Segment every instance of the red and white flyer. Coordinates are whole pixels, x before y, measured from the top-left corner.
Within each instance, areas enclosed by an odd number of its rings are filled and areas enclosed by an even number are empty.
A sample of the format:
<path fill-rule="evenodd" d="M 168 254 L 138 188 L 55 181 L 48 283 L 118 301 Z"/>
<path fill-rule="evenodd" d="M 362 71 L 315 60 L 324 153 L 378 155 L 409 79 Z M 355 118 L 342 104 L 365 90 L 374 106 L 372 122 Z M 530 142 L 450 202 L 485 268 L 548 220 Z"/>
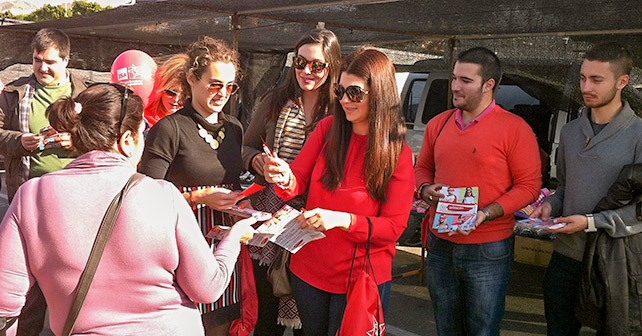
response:
<path fill-rule="evenodd" d="M 455 231 L 458 229 L 467 230 L 475 229 L 476 214 L 478 209 L 478 203 L 479 191 L 478 187 L 463 187 L 457 188 L 445 186 L 439 191 L 446 196 L 440 199 L 437 205 L 435 217 L 432 227 L 440 233 Z"/>

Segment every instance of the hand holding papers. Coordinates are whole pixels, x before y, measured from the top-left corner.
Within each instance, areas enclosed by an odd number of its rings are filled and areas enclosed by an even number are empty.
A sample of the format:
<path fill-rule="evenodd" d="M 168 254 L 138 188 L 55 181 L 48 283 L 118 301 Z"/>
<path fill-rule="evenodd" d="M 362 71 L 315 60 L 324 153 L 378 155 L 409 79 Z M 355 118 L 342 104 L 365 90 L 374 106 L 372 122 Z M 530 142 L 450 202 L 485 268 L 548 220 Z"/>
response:
<path fill-rule="evenodd" d="M 301 229 L 299 223 L 295 220 L 302 212 L 286 205 L 278 211 L 267 221 L 257 228 L 253 238 L 248 241 L 247 244 L 257 246 L 264 246 L 269 240 L 292 253 L 295 253 L 308 242 L 326 237 L 323 233 L 314 231 L 309 229 Z M 221 239 L 229 227 L 216 226 L 208 233 L 208 237 L 216 239 Z"/>
<path fill-rule="evenodd" d="M 478 208 L 478 187 L 455 188 L 444 186 L 440 191 L 445 197 L 439 200 L 436 209 L 435 218 L 433 224 L 433 229 L 436 229 L 438 233 L 445 233 L 458 230 L 467 231 L 475 229 L 475 223 L 477 219 L 476 215 Z"/>

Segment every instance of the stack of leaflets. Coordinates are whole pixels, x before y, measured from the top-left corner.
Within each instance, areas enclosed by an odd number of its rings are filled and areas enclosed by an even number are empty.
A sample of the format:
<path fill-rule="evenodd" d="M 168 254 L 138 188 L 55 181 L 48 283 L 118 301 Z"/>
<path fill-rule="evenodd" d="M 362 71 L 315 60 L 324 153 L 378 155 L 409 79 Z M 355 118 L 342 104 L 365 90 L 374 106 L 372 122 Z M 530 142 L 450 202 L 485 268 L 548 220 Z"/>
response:
<path fill-rule="evenodd" d="M 517 221 L 514 228 L 514 233 L 520 236 L 533 238 L 545 240 L 551 240 L 555 239 L 555 234 L 545 230 L 548 229 L 558 229 L 566 226 L 566 223 L 555 223 L 554 218 L 548 217 L 550 218 L 530 218 Z"/>
<path fill-rule="evenodd" d="M 253 237 L 247 243 L 250 245 L 262 247 L 270 241 L 282 247 L 292 253 L 296 253 L 305 245 L 311 241 L 324 238 L 326 234 L 309 229 L 301 229 L 299 224 L 295 219 L 302 213 L 286 204 L 268 220 L 256 228 L 256 232 Z M 216 226 L 206 235 L 211 238 L 220 240 L 231 227 Z"/>
<path fill-rule="evenodd" d="M 444 186 L 440 191 L 445 197 L 439 200 L 436 209 L 435 217 L 432 228 L 437 230 L 438 233 L 444 233 L 460 229 L 466 231 L 475 229 L 475 221 L 477 220 L 478 200 L 478 187 L 469 187 L 455 188 Z"/>

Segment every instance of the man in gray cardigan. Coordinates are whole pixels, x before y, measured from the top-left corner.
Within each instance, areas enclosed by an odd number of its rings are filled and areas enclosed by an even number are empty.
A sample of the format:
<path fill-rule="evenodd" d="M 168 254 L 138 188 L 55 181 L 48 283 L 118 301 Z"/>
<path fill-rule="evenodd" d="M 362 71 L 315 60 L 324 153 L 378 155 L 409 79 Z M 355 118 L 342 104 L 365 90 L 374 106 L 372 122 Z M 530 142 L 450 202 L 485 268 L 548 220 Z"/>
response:
<path fill-rule="evenodd" d="M 628 51 L 615 43 L 608 43 L 595 47 L 587 52 L 580 71 L 580 83 L 585 105 L 580 116 L 562 128 L 557 166 L 559 185 L 555 193 L 546 199 L 544 203 L 533 212 L 532 217 L 565 216 L 555 221 L 566 223 L 565 227 L 552 231 L 557 233 L 553 255 L 547 269 L 544 281 L 545 312 L 547 323 L 548 335 L 578 335 L 581 324 L 573 314 L 581 273 L 582 261 L 586 239 L 586 232 L 594 232 L 598 228 L 605 229 L 612 237 L 620 237 L 642 232 L 642 225 L 635 215 L 635 205 L 628 205 L 617 209 L 591 214 L 592 210 L 614 181 L 624 165 L 642 162 L 642 121 L 621 97 L 622 90 L 628 84 L 632 61 Z"/>

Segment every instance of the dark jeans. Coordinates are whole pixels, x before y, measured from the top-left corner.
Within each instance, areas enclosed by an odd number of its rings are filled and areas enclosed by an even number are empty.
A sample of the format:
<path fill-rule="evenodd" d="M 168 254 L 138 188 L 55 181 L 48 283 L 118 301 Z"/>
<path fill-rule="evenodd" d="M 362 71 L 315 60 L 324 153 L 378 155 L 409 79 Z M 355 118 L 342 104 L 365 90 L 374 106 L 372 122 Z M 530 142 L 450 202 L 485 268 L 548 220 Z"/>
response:
<path fill-rule="evenodd" d="M 581 277 L 582 263 L 554 251 L 546 271 L 544 279 L 543 286 L 545 309 L 545 313 L 547 324 L 547 334 L 556 336 L 567 335 L 578 335 L 582 324 L 576 318 L 574 312 Z"/>
<path fill-rule="evenodd" d="M 513 236 L 500 241 L 477 244 L 458 244 L 438 238 L 430 232 L 429 236 L 426 263 L 426 276 L 428 288 L 432 299 L 437 331 L 439 335 L 499 335 L 501 321 L 505 308 L 505 298 L 509 281 L 513 258 L 514 240 Z"/>
<path fill-rule="evenodd" d="M 335 336 L 340 326 L 347 303 L 347 299 L 346 294 L 334 294 L 316 288 L 308 284 L 292 273 L 290 277 L 292 287 L 299 311 L 304 331 L 307 336 Z M 391 286 L 391 281 L 378 285 L 379 295 L 381 299 L 384 316 L 384 319 L 387 311 L 390 296 Z"/>

